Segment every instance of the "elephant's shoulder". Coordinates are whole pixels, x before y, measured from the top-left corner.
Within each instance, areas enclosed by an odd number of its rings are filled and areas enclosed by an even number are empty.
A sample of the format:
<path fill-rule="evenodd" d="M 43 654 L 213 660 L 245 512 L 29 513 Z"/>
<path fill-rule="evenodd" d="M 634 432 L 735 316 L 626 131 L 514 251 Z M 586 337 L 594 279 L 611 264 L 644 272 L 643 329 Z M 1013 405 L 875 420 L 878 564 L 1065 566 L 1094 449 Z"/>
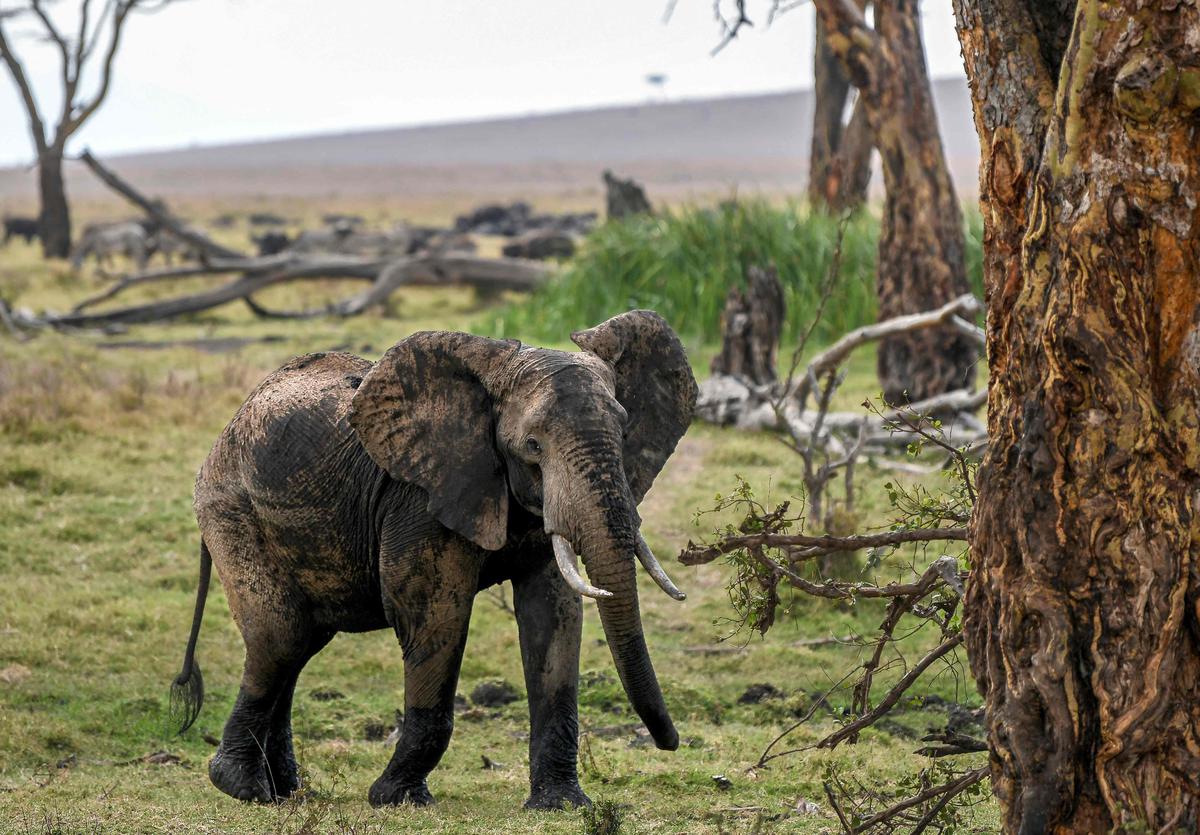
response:
<path fill-rule="evenodd" d="M 351 390 L 356 389 L 361 377 L 374 365 L 370 361 L 346 352 L 332 351 L 306 354 L 295 358 L 281 367 L 264 381 L 263 387 L 284 382 L 303 385 L 307 383 L 316 386 L 328 386 L 342 382 Z M 346 376 L 352 379 L 343 380 Z"/>

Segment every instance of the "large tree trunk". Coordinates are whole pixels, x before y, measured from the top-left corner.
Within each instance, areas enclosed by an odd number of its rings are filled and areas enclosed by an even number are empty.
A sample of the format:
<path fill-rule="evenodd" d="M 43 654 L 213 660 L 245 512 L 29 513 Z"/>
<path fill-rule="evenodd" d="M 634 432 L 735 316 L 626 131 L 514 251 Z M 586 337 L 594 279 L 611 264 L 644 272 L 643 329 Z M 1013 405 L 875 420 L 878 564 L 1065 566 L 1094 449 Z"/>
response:
<path fill-rule="evenodd" d="M 66 258 L 70 256 L 71 240 L 71 224 L 62 167 L 63 159 L 63 149 L 52 146 L 41 152 L 38 160 L 40 201 L 39 228 L 44 256 L 50 258 Z"/>
<path fill-rule="evenodd" d="M 836 213 L 865 203 L 870 174 L 870 154 L 872 147 L 869 127 L 862 106 L 856 106 L 848 125 L 843 119 L 851 87 L 840 60 L 829 46 L 824 28 L 818 25 L 815 36 L 813 128 L 808 189 L 809 202 L 812 207 Z"/>
<path fill-rule="evenodd" d="M 989 449 L 981 470 L 971 539 L 974 568 L 963 619 L 972 669 L 987 703 L 993 781 L 1008 832 L 1200 832 L 1200 382 L 1200 145 L 1200 16 L 1194 3 L 1081 0 L 1071 28 L 1073 3 L 1060 0 L 954 0 L 982 149 L 981 185 L 989 320 Z"/>
<path fill-rule="evenodd" d="M 965 267 L 962 219 L 942 148 L 920 33 L 918 0 L 881 0 L 875 3 L 875 30 L 870 29 L 851 0 L 816 0 L 817 9 L 831 49 L 840 57 L 851 81 L 858 88 L 875 144 L 881 155 L 886 193 L 879 248 L 877 287 L 880 319 L 937 308 L 969 291 Z M 885 398 L 892 404 L 921 400 L 972 385 L 978 354 L 974 343 L 952 327 L 939 328 L 890 338 L 878 347 L 878 375 Z"/>

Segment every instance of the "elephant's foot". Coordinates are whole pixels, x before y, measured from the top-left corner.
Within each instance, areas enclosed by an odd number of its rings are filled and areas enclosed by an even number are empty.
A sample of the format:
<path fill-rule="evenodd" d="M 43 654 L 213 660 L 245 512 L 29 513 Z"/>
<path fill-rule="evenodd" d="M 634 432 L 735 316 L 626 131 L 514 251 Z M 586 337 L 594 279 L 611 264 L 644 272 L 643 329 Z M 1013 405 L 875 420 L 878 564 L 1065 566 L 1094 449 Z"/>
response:
<path fill-rule="evenodd" d="M 571 806 L 580 807 L 585 806 L 590 807 L 592 802 L 582 789 L 577 782 L 540 785 L 532 788 L 530 796 L 523 806 L 528 810 L 561 810 Z"/>
<path fill-rule="evenodd" d="M 266 803 L 274 801 L 276 796 L 272 789 L 265 760 L 262 756 L 241 757 L 232 755 L 220 748 L 209 764 L 209 774 L 211 782 L 223 792 L 239 800 Z"/>
<path fill-rule="evenodd" d="M 373 807 L 402 805 L 406 803 L 416 806 L 427 806 L 434 803 L 434 798 L 428 788 L 424 779 L 416 781 L 390 779 L 385 775 L 376 780 L 369 791 L 368 800 Z"/>
<path fill-rule="evenodd" d="M 288 798 L 295 794 L 301 787 L 298 764 L 291 749 L 284 751 L 270 751 L 268 758 L 269 776 L 273 789 L 274 799 L 279 800 Z"/>

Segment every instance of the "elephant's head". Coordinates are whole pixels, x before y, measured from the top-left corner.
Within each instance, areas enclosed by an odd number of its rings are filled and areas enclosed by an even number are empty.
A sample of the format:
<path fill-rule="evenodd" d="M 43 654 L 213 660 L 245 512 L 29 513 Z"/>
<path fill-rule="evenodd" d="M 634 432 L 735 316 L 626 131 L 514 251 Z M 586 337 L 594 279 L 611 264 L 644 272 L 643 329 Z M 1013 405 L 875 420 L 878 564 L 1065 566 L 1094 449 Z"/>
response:
<path fill-rule="evenodd" d="M 584 350 L 573 354 L 458 333 L 420 332 L 398 343 L 367 374 L 354 398 L 351 422 L 370 456 L 395 479 L 419 485 L 428 495 L 428 510 L 446 526 L 491 551 L 506 544 L 511 499 L 542 518 L 565 581 L 577 592 L 597 599 L 603 625 L 625 692 L 660 748 L 676 749 L 679 738 L 667 712 L 643 637 L 636 588 L 635 555 L 665 592 L 683 600 L 654 557 L 639 531 L 638 505 L 690 423 L 697 386 L 679 339 L 661 317 L 651 311 L 631 311 L 571 337 Z M 577 572 L 576 553 L 582 555 L 590 584 Z"/>

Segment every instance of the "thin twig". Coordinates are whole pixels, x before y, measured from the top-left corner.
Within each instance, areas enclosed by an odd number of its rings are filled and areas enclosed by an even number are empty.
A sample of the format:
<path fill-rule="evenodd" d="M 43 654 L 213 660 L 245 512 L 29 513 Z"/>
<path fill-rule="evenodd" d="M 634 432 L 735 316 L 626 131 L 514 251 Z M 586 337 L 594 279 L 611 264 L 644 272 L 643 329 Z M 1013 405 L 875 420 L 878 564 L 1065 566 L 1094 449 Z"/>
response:
<path fill-rule="evenodd" d="M 963 643 L 963 633 L 957 633 L 934 649 L 923 658 L 904 676 L 893 687 L 876 708 L 858 719 L 844 726 L 817 743 L 817 747 L 833 749 L 843 740 L 869 726 L 886 714 L 929 666 Z"/>

